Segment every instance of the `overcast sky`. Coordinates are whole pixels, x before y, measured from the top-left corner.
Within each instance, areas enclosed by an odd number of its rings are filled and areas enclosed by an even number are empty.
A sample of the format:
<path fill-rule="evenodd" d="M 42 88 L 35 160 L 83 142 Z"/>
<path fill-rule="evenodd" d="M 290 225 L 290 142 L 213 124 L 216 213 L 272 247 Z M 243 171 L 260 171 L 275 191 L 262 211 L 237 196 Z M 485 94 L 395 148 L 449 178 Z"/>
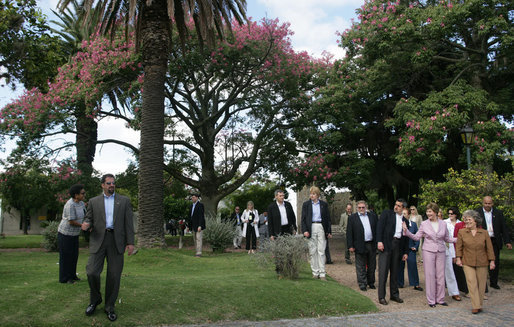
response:
<path fill-rule="evenodd" d="M 342 57 L 342 51 L 337 46 L 336 31 L 342 32 L 351 25 L 351 18 L 355 17 L 355 9 L 363 4 L 364 0 L 247 0 L 248 10 L 246 14 L 254 20 L 259 20 L 264 17 L 271 18 L 277 18 L 282 22 L 291 22 L 290 29 L 295 32 L 292 38 L 294 48 L 299 51 L 305 51 L 314 56 L 320 56 L 323 51 L 327 51 L 338 57 Z M 121 147 L 116 145 L 99 145 L 97 150 L 93 167 L 103 173 L 118 173 L 125 170 L 130 160 L 130 154 Z M 112 138 L 120 138 L 135 145 L 139 142 L 139 134 L 124 128 L 124 123 L 111 119 L 99 122 L 99 139 Z M 3 86 L 0 90 L 0 106 L 3 106 L 21 93 L 22 89 L 13 92 Z M 48 17 L 52 15 L 50 8 L 55 10 L 58 0 L 37 0 L 39 6 Z M 0 153 L 0 157 L 4 158 L 7 153 Z"/>

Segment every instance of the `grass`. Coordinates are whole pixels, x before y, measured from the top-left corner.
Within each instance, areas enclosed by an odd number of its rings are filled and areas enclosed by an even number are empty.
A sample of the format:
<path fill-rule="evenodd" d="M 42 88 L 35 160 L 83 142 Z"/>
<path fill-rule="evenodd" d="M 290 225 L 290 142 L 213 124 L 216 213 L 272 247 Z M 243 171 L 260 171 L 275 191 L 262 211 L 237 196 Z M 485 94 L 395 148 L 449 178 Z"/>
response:
<path fill-rule="evenodd" d="M 214 254 L 205 251 L 203 258 L 195 258 L 191 249 L 140 249 L 137 255 L 125 258 L 125 266 L 116 310 L 119 316 L 117 324 L 121 326 L 140 326 L 172 324 L 191 324 L 227 321 L 247 320 L 252 321 L 292 318 L 344 315 L 377 311 L 376 307 L 371 300 L 331 280 L 324 282 L 312 279 L 307 262 L 303 268 L 298 280 L 278 280 L 273 268 L 263 269 L 246 253 L 234 253 Z M 99 306 L 94 316 L 86 317 L 84 313 L 89 297 L 89 290 L 85 275 L 85 266 L 88 255 L 86 249 L 81 249 L 78 266 L 79 275 L 83 280 L 73 285 L 58 283 L 58 254 L 45 252 L 0 252 L 0 270 L 2 294 L 0 305 L 0 326 L 112 326 L 103 312 L 103 304 Z"/>

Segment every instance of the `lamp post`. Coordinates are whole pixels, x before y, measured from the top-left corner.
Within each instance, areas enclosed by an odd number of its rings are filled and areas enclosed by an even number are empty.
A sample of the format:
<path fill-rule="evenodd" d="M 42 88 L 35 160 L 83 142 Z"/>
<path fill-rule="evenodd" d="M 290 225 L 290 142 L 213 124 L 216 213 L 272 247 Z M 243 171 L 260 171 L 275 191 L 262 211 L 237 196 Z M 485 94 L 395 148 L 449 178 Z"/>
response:
<path fill-rule="evenodd" d="M 460 133 L 463 144 L 466 146 L 467 157 L 467 161 L 468 171 L 471 167 L 470 146 L 472 144 L 473 140 L 474 132 L 473 128 L 468 125 L 467 126 L 462 129 L 461 129 Z"/>

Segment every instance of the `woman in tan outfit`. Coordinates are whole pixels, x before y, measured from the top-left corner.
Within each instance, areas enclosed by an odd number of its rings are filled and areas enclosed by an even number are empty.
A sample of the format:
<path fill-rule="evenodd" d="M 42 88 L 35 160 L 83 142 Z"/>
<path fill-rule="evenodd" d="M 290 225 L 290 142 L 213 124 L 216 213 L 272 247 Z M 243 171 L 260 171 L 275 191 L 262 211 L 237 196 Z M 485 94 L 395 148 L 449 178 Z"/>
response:
<path fill-rule="evenodd" d="M 487 269 L 493 270 L 495 267 L 495 258 L 491 241 L 487 231 L 476 227 L 481 224 L 482 220 L 476 211 L 472 210 L 467 210 L 462 215 L 466 228 L 459 230 L 456 248 L 456 264 L 463 267 L 470 296 L 472 305 L 472 313 L 476 314 L 482 311 L 484 297 L 487 279 Z"/>

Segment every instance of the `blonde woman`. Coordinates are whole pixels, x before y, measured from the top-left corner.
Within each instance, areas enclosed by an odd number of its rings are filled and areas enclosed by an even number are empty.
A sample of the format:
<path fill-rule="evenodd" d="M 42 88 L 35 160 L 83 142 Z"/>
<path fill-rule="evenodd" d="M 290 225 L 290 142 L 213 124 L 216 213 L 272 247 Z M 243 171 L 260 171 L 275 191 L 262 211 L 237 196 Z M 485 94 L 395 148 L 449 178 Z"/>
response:
<path fill-rule="evenodd" d="M 255 253 L 256 245 L 256 241 L 259 236 L 258 224 L 259 220 L 259 216 L 258 211 L 254 208 L 254 204 L 252 201 L 248 201 L 247 205 L 247 209 L 245 209 L 241 217 L 243 224 L 243 228 L 242 235 L 245 235 L 246 239 L 246 250 L 248 250 L 248 254 Z M 249 246 L 251 242 L 251 247 Z"/>

